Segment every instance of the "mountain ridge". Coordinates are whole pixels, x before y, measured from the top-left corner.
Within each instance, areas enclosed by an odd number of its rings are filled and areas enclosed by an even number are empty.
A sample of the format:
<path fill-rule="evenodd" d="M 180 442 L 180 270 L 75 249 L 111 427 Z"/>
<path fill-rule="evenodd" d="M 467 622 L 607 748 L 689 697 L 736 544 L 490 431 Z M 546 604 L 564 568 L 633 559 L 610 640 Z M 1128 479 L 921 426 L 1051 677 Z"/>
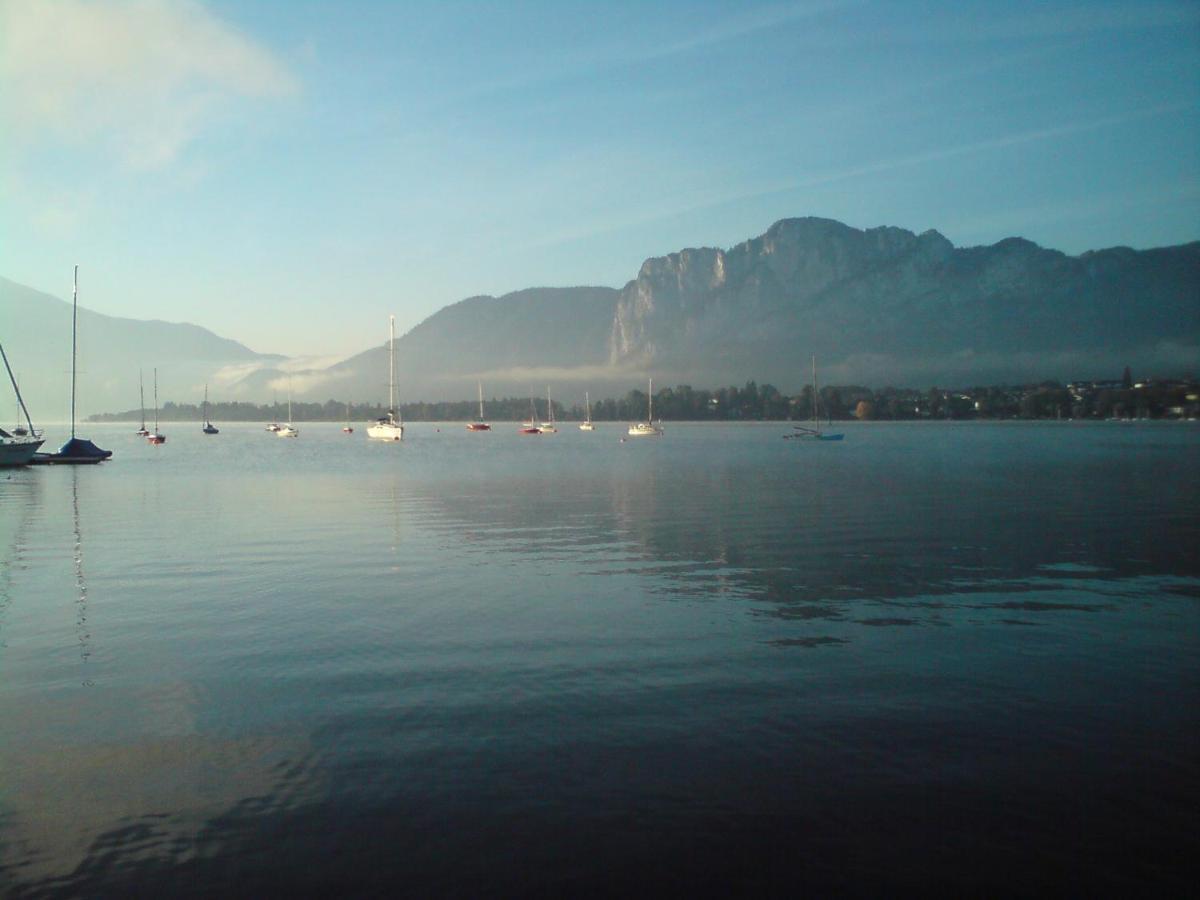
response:
<path fill-rule="evenodd" d="M 760 234 L 728 247 L 691 247 L 645 259 L 624 286 L 534 287 L 498 295 L 478 294 L 445 306 L 396 339 L 400 395 L 433 399 L 471 396 L 478 380 L 488 392 L 541 395 L 548 380 L 564 400 L 588 388 L 620 390 L 652 373 L 660 383 L 728 384 L 755 379 L 793 390 L 804 384 L 808 357 L 818 354 L 825 381 L 870 384 L 996 383 L 1108 376 L 1125 365 L 1167 376 L 1196 371 L 1200 358 L 1200 241 L 1142 250 L 1117 245 L 1072 256 L 1015 235 L 988 245 L 957 247 L 935 228 L 918 233 L 890 225 L 861 229 L 824 217 L 781 218 Z M 187 377 L 208 380 L 200 370 L 208 364 L 225 397 L 265 400 L 291 383 L 298 398 L 372 400 L 386 395 L 386 322 L 380 322 L 379 343 L 323 369 L 284 372 L 282 357 L 259 354 L 197 326 L 159 321 L 160 328 L 178 328 L 194 343 L 201 331 L 215 339 L 180 355 L 197 363 Z M 11 310 L 14 283 L 0 278 L 0 300 Z M 154 323 L 128 319 L 134 331 Z"/>

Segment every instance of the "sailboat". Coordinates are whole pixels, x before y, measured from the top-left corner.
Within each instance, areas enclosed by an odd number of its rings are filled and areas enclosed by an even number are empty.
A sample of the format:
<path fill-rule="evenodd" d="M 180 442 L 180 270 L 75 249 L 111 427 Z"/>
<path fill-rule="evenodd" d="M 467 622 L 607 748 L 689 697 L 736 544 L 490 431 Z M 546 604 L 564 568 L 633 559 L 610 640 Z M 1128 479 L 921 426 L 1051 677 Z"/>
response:
<path fill-rule="evenodd" d="M 395 400 L 395 364 L 394 341 L 394 314 L 389 319 L 389 408 L 386 416 L 381 417 L 369 425 L 367 431 L 369 438 L 393 441 L 401 441 L 403 437 L 403 423 L 398 415 Z"/>
<path fill-rule="evenodd" d="M 11 434 L 0 428 L 0 466 L 20 466 L 31 462 L 36 452 L 43 442 L 42 434 L 34 428 L 20 393 L 18 383 L 12 372 L 2 345 L 0 345 L 0 353 L 17 399 L 18 411 L 24 411 L 28 428 L 22 428 L 18 425 Z"/>
<path fill-rule="evenodd" d="M 529 420 L 523 423 L 519 429 L 519 433 L 525 435 L 537 435 L 542 433 L 542 429 L 537 415 L 535 402 L 531 396 L 531 415 Z"/>
<path fill-rule="evenodd" d="M 539 426 L 540 433 L 557 433 L 557 429 L 555 425 L 554 415 L 552 402 L 550 394 L 550 387 L 547 385 L 548 415 L 548 421 Z"/>
<path fill-rule="evenodd" d="M 265 426 L 265 430 L 269 432 L 278 433 L 281 427 L 277 421 L 269 423 Z M 276 418 L 277 416 L 277 409 L 278 405 L 277 400 L 277 396 L 273 396 L 272 410 L 276 412 Z"/>
<path fill-rule="evenodd" d="M 144 401 L 144 378 L 142 370 L 139 368 L 139 392 L 141 416 L 141 423 L 140 427 L 134 434 L 144 437 L 148 436 L 149 432 L 146 427 Z"/>
<path fill-rule="evenodd" d="M 652 410 L 653 390 L 651 377 L 648 384 L 648 413 L 646 421 L 632 424 L 629 427 L 627 432 L 629 436 L 660 436 L 664 433 L 662 428 L 654 425 L 653 421 Z"/>
<path fill-rule="evenodd" d="M 159 432 L 158 411 L 157 382 L 157 370 L 155 367 L 153 385 L 154 383 L 154 423 L 155 427 L 153 431 L 147 435 L 148 442 L 155 445 L 159 445 L 165 443 L 166 437 Z"/>
<path fill-rule="evenodd" d="M 208 392 L 206 383 L 205 388 L 205 393 L 203 409 L 203 414 L 204 424 L 202 428 L 204 434 L 214 435 L 219 433 L 218 429 L 212 425 L 208 418 Z"/>
<path fill-rule="evenodd" d="M 347 401 L 346 408 L 346 423 L 342 429 L 343 432 L 348 434 L 353 433 L 354 429 L 350 424 L 350 403 Z"/>
<path fill-rule="evenodd" d="M 822 431 L 819 426 L 819 413 L 818 409 L 819 395 L 816 371 L 815 354 L 812 359 L 812 426 L 793 425 L 794 433 L 790 435 L 784 435 L 785 438 L 805 440 L 834 441 L 841 441 L 844 437 L 844 433 L 831 433 Z"/>
<path fill-rule="evenodd" d="M 484 411 L 481 382 L 477 382 L 478 392 L 479 415 L 477 420 L 466 424 L 467 430 L 479 432 L 491 430 L 491 425 L 484 420 Z"/>
<path fill-rule="evenodd" d="M 278 426 L 276 432 L 277 436 L 285 438 L 294 438 L 298 436 L 299 432 L 292 423 L 292 400 L 291 385 L 289 380 L 288 395 L 288 420 L 286 424 Z"/>
<path fill-rule="evenodd" d="M 78 266 L 74 266 L 73 283 L 72 324 L 71 431 L 71 438 L 61 446 L 57 452 L 49 454 L 37 454 L 32 462 L 50 464 L 91 464 L 100 462 L 111 457 L 113 452 L 97 447 L 92 441 L 76 437 L 77 335 Z"/>
<path fill-rule="evenodd" d="M 580 431 L 594 431 L 594 425 L 591 418 L 590 409 L 590 398 L 587 392 L 585 390 L 585 421 L 579 424 Z"/>

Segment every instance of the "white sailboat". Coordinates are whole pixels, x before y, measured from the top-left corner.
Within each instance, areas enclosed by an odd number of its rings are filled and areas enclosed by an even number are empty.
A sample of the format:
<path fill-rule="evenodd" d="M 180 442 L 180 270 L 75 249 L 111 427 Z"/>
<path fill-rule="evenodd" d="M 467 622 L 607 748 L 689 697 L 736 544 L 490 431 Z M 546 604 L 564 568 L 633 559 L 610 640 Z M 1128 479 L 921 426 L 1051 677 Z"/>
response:
<path fill-rule="evenodd" d="M 205 388 L 205 393 L 203 407 L 203 417 L 204 423 L 202 429 L 202 433 L 210 435 L 214 435 L 219 433 L 219 429 L 212 425 L 208 417 L 208 392 L 206 383 Z"/>
<path fill-rule="evenodd" d="M 547 385 L 548 415 L 548 422 L 540 424 L 539 429 L 539 433 L 557 433 L 557 429 L 555 425 L 554 413 L 550 393 L 550 387 Z"/>
<path fill-rule="evenodd" d="M 628 428 L 628 435 L 637 437 L 642 436 L 660 436 L 664 433 L 662 428 L 654 425 L 653 420 L 652 412 L 653 390 L 651 377 L 648 384 L 648 413 L 646 421 L 632 424 Z"/>
<path fill-rule="evenodd" d="M 819 426 L 819 412 L 818 408 L 819 398 L 816 369 L 815 354 L 812 359 L 812 426 L 793 425 L 794 433 L 783 437 L 791 439 L 825 441 L 841 441 L 844 437 L 844 433 L 832 433 L 822 431 Z"/>
<path fill-rule="evenodd" d="M 580 431 L 594 431 L 594 425 L 591 418 L 590 409 L 590 398 L 588 392 L 585 391 L 585 421 L 579 424 Z"/>
<path fill-rule="evenodd" d="M 269 432 L 277 433 L 281 427 L 277 421 L 269 423 L 265 426 L 265 430 Z M 273 396 L 272 411 L 277 414 L 277 396 Z"/>
<path fill-rule="evenodd" d="M 292 423 L 292 398 L 291 385 L 289 380 L 288 395 L 288 422 L 278 426 L 276 432 L 277 436 L 283 438 L 293 438 L 298 437 L 299 431 Z"/>
<path fill-rule="evenodd" d="M 2 345 L 0 345 L 0 353 L 17 399 L 18 411 L 24 411 L 28 428 L 15 427 L 13 434 L 0 428 L 0 466 L 21 466 L 29 463 L 43 442 L 42 434 L 34 428 L 20 393 L 18 383 L 12 372 Z"/>
<path fill-rule="evenodd" d="M 367 432 L 368 438 L 393 441 L 401 441 L 403 437 L 403 424 L 401 419 L 398 415 L 395 400 L 395 365 L 394 342 L 394 314 L 389 319 L 389 406 L 387 415 L 379 418 L 368 426 Z"/>
<path fill-rule="evenodd" d="M 159 432 L 158 411 L 157 384 L 157 370 L 155 367 L 154 371 L 154 423 L 155 427 L 153 431 L 147 435 L 147 441 L 152 444 L 157 445 L 165 443 L 165 435 Z"/>
<path fill-rule="evenodd" d="M 468 431 L 478 432 L 491 430 L 490 424 L 485 421 L 481 382 L 477 382 L 479 411 L 478 419 L 476 421 L 467 423 L 466 427 Z"/>

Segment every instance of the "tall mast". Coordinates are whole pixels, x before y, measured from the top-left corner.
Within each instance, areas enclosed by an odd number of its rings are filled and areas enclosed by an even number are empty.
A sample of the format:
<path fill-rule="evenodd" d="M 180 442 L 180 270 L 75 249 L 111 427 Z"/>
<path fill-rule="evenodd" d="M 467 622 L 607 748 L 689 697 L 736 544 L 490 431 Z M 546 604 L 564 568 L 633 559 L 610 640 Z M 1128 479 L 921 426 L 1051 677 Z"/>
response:
<path fill-rule="evenodd" d="M 650 378 L 648 385 L 648 423 L 652 424 L 653 420 L 652 411 L 653 389 L 652 388 L 652 378 Z"/>
<path fill-rule="evenodd" d="M 394 398 L 395 377 L 394 376 L 394 315 L 389 316 L 389 413 L 394 421 L 396 417 L 396 410 Z"/>
<path fill-rule="evenodd" d="M 816 372 L 815 353 L 812 358 L 812 386 L 813 396 L 812 401 L 813 423 L 814 430 L 818 427 L 818 403 L 817 399 L 818 395 L 817 377 Z"/>
<path fill-rule="evenodd" d="M 72 366 L 71 389 L 71 435 L 73 441 L 76 436 L 76 341 L 77 319 L 77 285 L 78 265 L 74 265 L 73 296 L 72 337 Z"/>
<path fill-rule="evenodd" d="M 144 396 L 144 380 L 143 371 L 139 368 L 139 392 L 141 412 L 141 430 L 145 429 Z"/>
<path fill-rule="evenodd" d="M 547 389 L 548 411 L 548 422 L 552 425 L 554 424 L 554 420 L 552 404 L 550 391 L 550 387 L 548 384 Z"/>
<path fill-rule="evenodd" d="M 159 433 L 158 403 L 157 394 L 157 370 L 155 366 L 153 371 L 154 375 L 153 379 L 154 391 L 155 426 L 155 435 Z"/>
<path fill-rule="evenodd" d="M 484 418 L 483 405 L 482 392 L 481 381 L 477 382 L 478 391 L 479 407 L 479 418 L 481 422 Z"/>
<path fill-rule="evenodd" d="M 19 390 L 17 379 L 14 377 L 3 348 L 0 344 L 0 358 L 3 358 L 3 362 L 15 392 L 20 410 L 24 412 L 30 435 L 34 435 L 35 430 L 30 418 L 29 414 Z"/>

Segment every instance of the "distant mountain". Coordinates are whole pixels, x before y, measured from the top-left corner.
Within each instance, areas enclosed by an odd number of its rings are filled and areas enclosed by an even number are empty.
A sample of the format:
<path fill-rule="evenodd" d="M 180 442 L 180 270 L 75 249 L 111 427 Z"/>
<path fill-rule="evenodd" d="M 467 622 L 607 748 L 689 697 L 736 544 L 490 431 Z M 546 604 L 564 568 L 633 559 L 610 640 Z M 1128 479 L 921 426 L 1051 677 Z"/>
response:
<path fill-rule="evenodd" d="M 762 235 L 728 249 L 698 248 L 649 259 L 625 287 L 534 288 L 497 297 L 475 296 L 442 309 L 396 340 L 400 399 L 461 399 L 473 396 L 477 379 L 488 396 L 544 394 L 547 383 L 563 402 L 628 391 L 652 374 L 660 385 L 687 383 L 703 388 L 755 379 L 792 392 L 807 382 L 810 356 L 817 355 L 824 383 L 928 387 L 1118 376 L 1127 364 L 1139 375 L 1171 376 L 1200 371 L 1200 243 L 1140 251 L 1119 247 L 1070 256 L 1014 237 L 986 247 L 957 248 L 935 230 L 918 235 L 895 226 L 860 230 L 829 219 L 801 218 L 778 221 Z M 116 319 L 81 311 L 82 409 L 128 409 L 136 398 L 136 367 L 159 365 L 162 396 L 185 402 L 206 379 L 221 399 L 271 400 L 291 387 L 297 399 L 382 402 L 387 394 L 386 321 L 379 321 L 378 342 L 366 351 L 328 368 L 282 372 L 283 357 L 264 356 L 195 326 Z M 66 407 L 70 305 L 0 278 L 0 307 L 20 333 L 0 335 L 38 404 L 57 418 Z"/>
<path fill-rule="evenodd" d="M 542 393 L 548 381 L 562 399 L 574 399 L 585 389 L 623 392 L 651 373 L 663 384 L 684 382 L 704 387 L 755 379 L 792 391 L 807 382 L 810 356 L 817 355 L 825 382 L 929 386 L 1117 376 L 1126 364 L 1143 373 L 1167 376 L 1200 370 L 1200 243 L 1143 251 L 1117 247 L 1072 257 L 1014 237 L 988 247 L 956 248 L 936 230 L 918 235 L 895 226 L 861 230 L 824 218 L 780 220 L 765 233 L 729 249 L 690 249 L 645 261 L 637 277 L 619 291 L 603 288 L 540 289 L 463 301 L 440 311 L 397 341 L 398 366 L 402 397 L 467 397 L 478 377 L 490 394 Z M 316 396 L 383 397 L 387 369 L 386 353 L 381 345 L 327 370 L 309 373 Z"/>
<path fill-rule="evenodd" d="M 892 227 L 858 230 L 828 219 L 804 218 L 779 221 L 764 234 L 726 251 L 704 247 L 645 261 L 637 278 L 621 290 L 608 347 L 612 366 L 654 369 L 675 378 L 715 383 L 752 376 L 788 388 L 803 380 L 804 364 L 816 353 L 827 381 L 912 384 L 990 382 L 1113 375 L 1125 364 L 1164 375 L 1197 368 L 1200 357 L 1200 243 L 1148 251 L 1114 248 L 1071 257 L 1015 237 L 988 247 L 957 249 L 936 230 L 918 234 Z"/>
<path fill-rule="evenodd" d="M 608 343 L 619 292 L 607 287 L 532 288 L 497 297 L 476 296 L 445 307 L 396 340 L 397 388 L 404 399 L 449 399 L 473 397 L 477 380 L 490 395 L 535 393 L 543 397 L 546 382 L 586 382 L 589 372 L 600 372 L 607 379 L 617 374 L 608 363 Z M 326 369 L 293 374 L 292 383 L 311 399 L 334 397 L 362 400 L 386 400 L 388 364 L 386 340 L 387 323 L 380 321 L 381 344 Z M 252 377 L 257 385 L 277 384 L 283 373 L 263 370 Z"/>
<path fill-rule="evenodd" d="M 137 407 L 139 367 L 145 370 L 147 404 L 151 403 L 151 369 L 158 366 L 160 398 L 181 400 L 199 396 L 204 381 L 212 381 L 216 390 L 241 379 L 244 368 L 276 364 L 282 357 L 258 354 L 242 345 L 194 325 L 109 317 L 80 306 L 78 316 L 78 414 Z M 69 418 L 71 342 L 71 303 L 0 277 L 0 336 L 35 422 Z M 0 423 L 12 418 L 14 412 L 0 406 Z M 0 396 L 12 396 L 5 386 Z"/>

